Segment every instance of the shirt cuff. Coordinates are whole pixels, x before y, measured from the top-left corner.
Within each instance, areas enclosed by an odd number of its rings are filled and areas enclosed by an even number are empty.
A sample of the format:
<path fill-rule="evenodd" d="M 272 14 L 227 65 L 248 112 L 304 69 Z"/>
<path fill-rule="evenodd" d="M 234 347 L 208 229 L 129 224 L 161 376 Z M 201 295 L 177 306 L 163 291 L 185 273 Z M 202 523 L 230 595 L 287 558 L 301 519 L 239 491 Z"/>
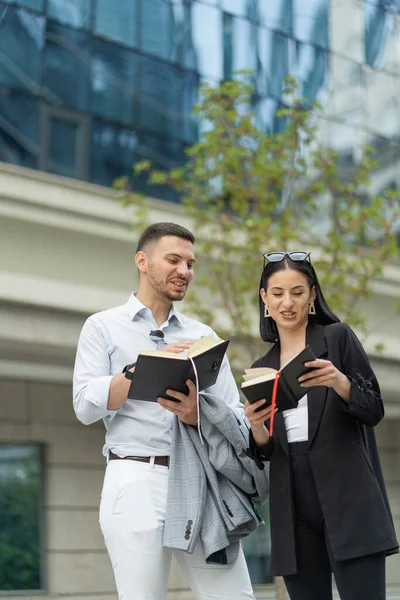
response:
<path fill-rule="evenodd" d="M 107 409 L 108 402 L 109 392 L 111 381 L 113 378 L 113 376 L 102 376 L 91 381 L 87 386 L 85 395 L 87 401 L 88 401 L 99 409 L 103 416 L 115 414 L 118 411 L 112 410 Z"/>

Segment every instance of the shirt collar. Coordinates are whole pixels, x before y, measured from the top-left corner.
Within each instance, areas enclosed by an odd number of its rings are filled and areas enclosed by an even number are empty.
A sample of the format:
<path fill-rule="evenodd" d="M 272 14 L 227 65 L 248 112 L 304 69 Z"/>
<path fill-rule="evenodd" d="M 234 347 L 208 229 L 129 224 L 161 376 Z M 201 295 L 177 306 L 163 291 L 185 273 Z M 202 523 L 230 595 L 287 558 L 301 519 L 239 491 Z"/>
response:
<path fill-rule="evenodd" d="M 147 310 L 149 310 L 141 301 L 136 298 L 136 292 L 133 292 L 130 297 L 126 305 L 130 319 L 134 320 L 139 313 L 143 313 Z M 183 319 L 183 315 L 176 310 L 173 304 L 167 319 L 169 322 L 172 318 L 176 320 L 178 324 L 182 327 L 184 326 Z"/>

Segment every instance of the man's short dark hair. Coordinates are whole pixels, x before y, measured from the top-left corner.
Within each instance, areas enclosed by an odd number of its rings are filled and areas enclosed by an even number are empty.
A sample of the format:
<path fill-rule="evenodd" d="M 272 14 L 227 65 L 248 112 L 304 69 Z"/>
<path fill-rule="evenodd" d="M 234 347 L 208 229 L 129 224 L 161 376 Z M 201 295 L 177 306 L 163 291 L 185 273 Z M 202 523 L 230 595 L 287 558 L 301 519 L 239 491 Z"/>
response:
<path fill-rule="evenodd" d="M 155 244 L 162 238 L 166 236 L 175 236 L 190 241 L 193 245 L 195 242 L 195 237 L 189 230 L 177 224 L 169 222 L 163 222 L 159 223 L 155 223 L 146 228 L 144 232 L 140 236 L 136 250 L 136 253 L 145 249 L 151 245 Z"/>

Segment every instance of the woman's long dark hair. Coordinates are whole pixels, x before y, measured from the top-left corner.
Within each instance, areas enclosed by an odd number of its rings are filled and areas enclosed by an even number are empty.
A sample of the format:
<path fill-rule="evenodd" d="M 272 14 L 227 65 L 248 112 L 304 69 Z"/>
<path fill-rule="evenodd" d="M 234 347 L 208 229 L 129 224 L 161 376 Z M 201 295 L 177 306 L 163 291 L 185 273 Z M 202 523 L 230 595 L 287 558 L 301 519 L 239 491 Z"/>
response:
<path fill-rule="evenodd" d="M 336 314 L 331 310 L 324 298 L 315 270 L 309 261 L 292 261 L 287 255 L 281 262 L 268 262 L 263 271 L 261 277 L 259 289 L 267 290 L 268 282 L 269 278 L 276 272 L 287 269 L 291 269 L 300 272 L 306 279 L 309 285 L 310 289 L 315 286 L 316 292 L 316 297 L 314 302 L 316 315 L 309 315 L 309 322 L 313 322 L 322 325 L 332 324 L 340 321 Z M 264 318 L 264 302 L 259 294 L 260 326 L 260 334 L 262 339 L 266 342 L 275 342 L 279 339 L 278 330 L 275 322 L 272 317 L 268 318 Z"/>

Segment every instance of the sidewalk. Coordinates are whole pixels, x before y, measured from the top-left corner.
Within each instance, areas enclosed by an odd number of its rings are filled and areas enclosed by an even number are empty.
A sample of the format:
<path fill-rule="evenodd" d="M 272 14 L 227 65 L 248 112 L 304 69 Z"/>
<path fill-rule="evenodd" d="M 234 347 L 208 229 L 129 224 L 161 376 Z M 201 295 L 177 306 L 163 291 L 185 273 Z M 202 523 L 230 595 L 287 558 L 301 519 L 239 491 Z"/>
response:
<path fill-rule="evenodd" d="M 254 586 L 254 593 L 257 600 L 276 600 L 275 592 L 274 588 L 265 589 L 265 587 L 257 589 L 257 586 Z M 400 586 L 387 586 L 387 595 L 386 600 L 400 600 Z M 339 595 L 338 597 L 337 591 L 334 595 L 334 600 L 339 600 Z M 286 600 L 289 600 L 288 596 Z"/>

